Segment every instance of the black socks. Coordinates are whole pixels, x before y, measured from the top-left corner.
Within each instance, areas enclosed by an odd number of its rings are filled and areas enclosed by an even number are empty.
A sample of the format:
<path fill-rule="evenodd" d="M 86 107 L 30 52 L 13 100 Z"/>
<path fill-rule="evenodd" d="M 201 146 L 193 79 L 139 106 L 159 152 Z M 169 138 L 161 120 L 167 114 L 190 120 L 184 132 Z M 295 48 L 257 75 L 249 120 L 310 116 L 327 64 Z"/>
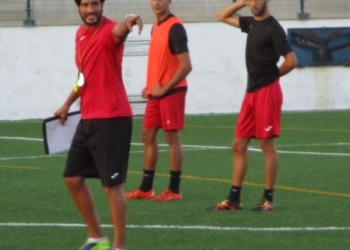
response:
<path fill-rule="evenodd" d="M 149 170 L 144 170 L 142 182 L 139 188 L 142 192 L 147 192 L 153 188 L 153 182 L 155 174 L 155 171 Z M 175 193 L 179 193 L 180 180 L 181 176 L 181 171 L 170 171 L 170 182 L 168 187 L 171 191 Z"/>
<path fill-rule="evenodd" d="M 230 203 L 235 203 L 240 201 L 240 199 L 241 187 L 237 186 L 232 186 L 229 193 L 228 198 L 228 199 Z M 273 202 L 273 194 L 274 190 L 272 189 L 264 189 L 263 198 L 271 202 Z"/>
<path fill-rule="evenodd" d="M 153 181 L 155 173 L 155 171 L 153 170 L 144 170 L 143 179 L 139 189 L 144 192 L 146 192 L 152 189 L 153 187 Z"/>
<path fill-rule="evenodd" d="M 169 186 L 168 188 L 173 192 L 178 194 L 180 192 L 179 189 L 180 183 L 181 171 L 170 171 L 170 181 Z"/>
<path fill-rule="evenodd" d="M 237 186 L 232 186 L 229 193 L 228 198 L 229 202 L 234 203 L 236 203 L 240 201 L 240 197 L 241 187 Z"/>
<path fill-rule="evenodd" d="M 273 191 L 274 191 L 273 189 L 269 190 L 270 189 L 265 189 L 263 194 L 263 198 L 264 198 L 269 201 L 272 202 L 273 202 Z"/>

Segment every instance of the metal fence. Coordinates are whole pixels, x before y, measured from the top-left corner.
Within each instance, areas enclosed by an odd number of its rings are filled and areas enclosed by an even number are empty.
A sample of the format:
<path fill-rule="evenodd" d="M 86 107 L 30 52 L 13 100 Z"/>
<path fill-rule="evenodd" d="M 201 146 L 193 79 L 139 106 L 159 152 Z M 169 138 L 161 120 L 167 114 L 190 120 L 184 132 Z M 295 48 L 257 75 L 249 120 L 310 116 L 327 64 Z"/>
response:
<path fill-rule="evenodd" d="M 80 24 L 80 20 L 73 0 L 61 0 L 57 1 L 51 0 L 0 0 L 0 26 L 39 25 L 65 25 Z M 350 18 L 350 0 L 270 0 L 270 12 L 278 19 L 283 20 L 306 19 L 337 19 Z M 217 11 L 237 0 L 174 0 L 171 7 L 172 12 L 187 22 L 211 22 L 216 21 L 215 15 Z M 150 23 L 155 21 L 148 0 L 106 0 L 104 7 L 104 14 L 112 19 L 121 20 L 128 13 L 134 13 L 141 14 L 146 23 Z M 245 8 L 239 14 L 250 14 L 249 8 Z"/>

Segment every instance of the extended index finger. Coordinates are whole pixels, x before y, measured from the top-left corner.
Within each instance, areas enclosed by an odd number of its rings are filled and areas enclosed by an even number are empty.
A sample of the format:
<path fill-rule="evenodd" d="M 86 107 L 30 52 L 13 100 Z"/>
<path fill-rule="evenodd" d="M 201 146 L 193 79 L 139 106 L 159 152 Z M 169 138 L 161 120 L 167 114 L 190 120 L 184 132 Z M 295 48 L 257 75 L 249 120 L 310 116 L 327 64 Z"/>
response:
<path fill-rule="evenodd" d="M 138 26 L 139 31 L 138 34 L 142 34 L 141 33 L 143 29 L 143 21 L 141 17 L 139 15 L 136 21 L 136 22 Z"/>

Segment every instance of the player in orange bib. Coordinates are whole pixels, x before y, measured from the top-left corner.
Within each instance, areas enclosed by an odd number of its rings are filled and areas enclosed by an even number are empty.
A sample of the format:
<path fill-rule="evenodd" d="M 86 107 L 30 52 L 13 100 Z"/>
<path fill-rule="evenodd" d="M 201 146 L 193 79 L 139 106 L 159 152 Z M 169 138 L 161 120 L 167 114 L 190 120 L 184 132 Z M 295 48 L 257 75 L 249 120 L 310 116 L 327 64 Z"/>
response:
<path fill-rule="evenodd" d="M 142 137 L 144 144 L 144 173 L 141 185 L 136 189 L 126 194 L 126 198 L 131 199 L 151 199 L 154 201 L 174 201 L 183 199 L 179 187 L 182 167 L 183 155 L 179 133 L 184 127 L 185 98 L 187 90 L 187 82 L 186 77 L 192 69 L 187 42 L 187 35 L 181 20 L 175 16 L 170 11 L 171 0 L 151 0 L 150 3 L 157 20 L 152 29 L 148 58 L 147 85 L 142 91 L 142 95 L 147 101 L 143 124 Z M 153 187 L 153 183 L 158 156 L 158 146 L 156 138 L 159 129 L 162 129 L 169 147 L 170 177 L 169 186 L 162 192 L 156 196 Z"/>

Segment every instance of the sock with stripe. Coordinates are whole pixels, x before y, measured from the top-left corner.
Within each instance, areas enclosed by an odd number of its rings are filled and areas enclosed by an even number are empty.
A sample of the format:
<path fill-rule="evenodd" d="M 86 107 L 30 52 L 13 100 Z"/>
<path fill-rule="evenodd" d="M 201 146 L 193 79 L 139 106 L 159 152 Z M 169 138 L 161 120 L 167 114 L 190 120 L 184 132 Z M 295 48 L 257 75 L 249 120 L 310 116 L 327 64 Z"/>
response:
<path fill-rule="evenodd" d="M 230 203 L 236 203 L 240 201 L 241 186 L 240 188 L 240 186 L 236 186 L 232 185 L 228 196 L 228 199 Z"/>
<path fill-rule="evenodd" d="M 141 184 L 139 188 L 141 191 L 146 192 L 147 192 L 153 188 L 153 183 L 155 172 L 154 170 L 144 170 L 142 183 Z"/>
<path fill-rule="evenodd" d="M 273 191 L 275 190 L 271 189 L 265 189 L 263 194 L 263 198 L 267 199 L 268 201 L 273 202 Z"/>

